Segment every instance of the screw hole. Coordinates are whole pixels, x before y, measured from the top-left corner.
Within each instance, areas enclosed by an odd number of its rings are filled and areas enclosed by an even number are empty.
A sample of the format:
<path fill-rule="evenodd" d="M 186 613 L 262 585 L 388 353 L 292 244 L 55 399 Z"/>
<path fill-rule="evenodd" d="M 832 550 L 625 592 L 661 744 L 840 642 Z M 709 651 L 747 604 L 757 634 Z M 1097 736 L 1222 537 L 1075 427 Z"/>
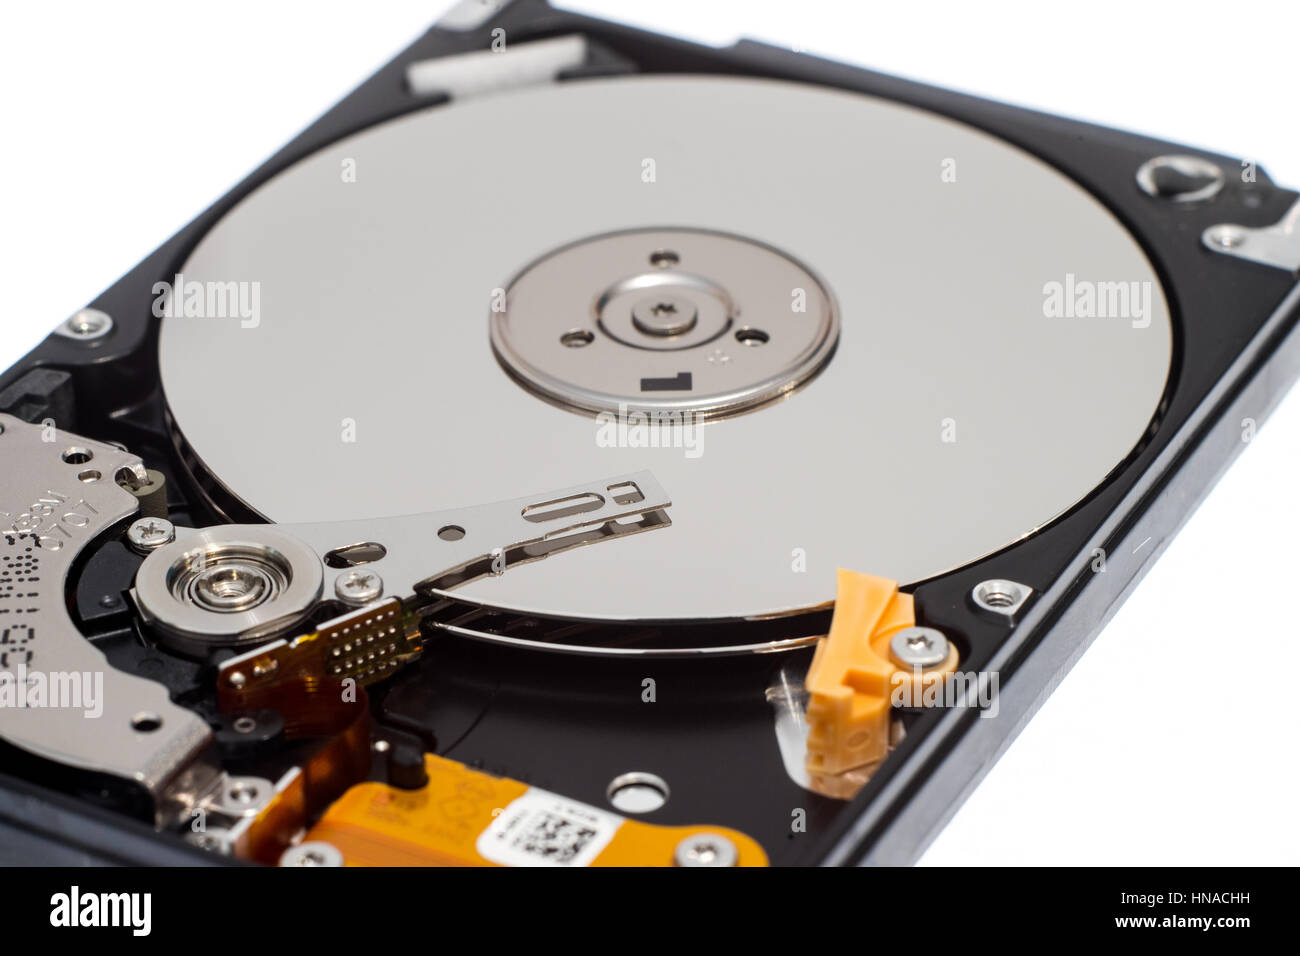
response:
<path fill-rule="evenodd" d="M 99 480 L 102 476 L 99 471 L 91 469 L 80 471 L 77 476 L 79 480 L 85 483 L 89 483 Z"/>
<path fill-rule="evenodd" d="M 131 725 L 134 730 L 141 733 L 151 733 L 156 731 L 162 727 L 162 718 L 156 714 L 149 712 L 142 712 L 135 715 L 131 718 Z"/>
<path fill-rule="evenodd" d="M 680 262 L 680 257 L 676 252 L 664 249 L 660 249 L 652 253 L 649 258 L 649 261 L 652 266 L 659 268 L 670 268 L 676 265 Z"/>
<path fill-rule="evenodd" d="M 1143 191 L 1154 198 L 1181 203 L 1194 202 L 1211 199 L 1219 193 L 1225 182 L 1224 171 L 1216 164 L 1196 156 L 1184 155 L 1167 155 L 1157 157 L 1144 163 L 1137 171 L 1137 182 Z"/>
<path fill-rule="evenodd" d="M 1021 607 L 1027 600 L 1032 592 L 1031 588 L 1014 581 L 1001 579 L 991 579 L 978 584 L 971 592 L 971 598 L 976 606 L 987 612 L 998 615 L 1014 624 Z"/>
<path fill-rule="evenodd" d="M 93 457 L 93 453 L 88 449 L 81 447 L 74 446 L 67 449 L 62 453 L 62 459 L 65 463 L 74 464 L 83 464 L 91 461 Z"/>
<path fill-rule="evenodd" d="M 578 348 L 586 346 L 590 344 L 594 341 L 595 336 L 590 330 L 582 329 L 573 329 L 560 336 L 560 342 L 567 347 L 574 348 Z"/>
<path fill-rule="evenodd" d="M 232 802 L 237 804 L 248 805 L 256 802 L 259 796 L 260 790 L 255 784 L 244 782 L 239 782 L 230 788 L 229 793 L 229 797 Z"/>
<path fill-rule="evenodd" d="M 465 529 L 459 526 L 453 525 L 448 525 L 439 529 L 438 534 L 439 538 L 445 541 L 457 541 L 462 539 L 465 535 Z"/>
<path fill-rule="evenodd" d="M 744 327 L 736 331 L 735 336 L 736 340 L 742 344 L 752 347 L 761 345 L 766 343 L 770 340 L 770 336 L 765 332 L 757 328 Z"/>
<path fill-rule="evenodd" d="M 147 482 L 142 482 L 136 474 L 129 468 L 125 467 L 118 469 L 113 478 L 117 484 L 122 487 L 129 490 L 138 490 L 148 484 Z"/>
<path fill-rule="evenodd" d="M 665 805 L 669 796 L 669 786 L 662 778 L 650 773 L 642 772 L 630 772 L 614 777 L 607 789 L 607 798 L 612 806 L 624 813 L 648 813 L 659 809 Z"/>
<path fill-rule="evenodd" d="M 257 723 L 255 719 L 248 716 L 242 716 L 235 719 L 232 724 L 232 729 L 239 734 L 249 734 L 257 729 Z"/>
<path fill-rule="evenodd" d="M 1006 590 L 1001 590 L 991 587 L 983 587 L 980 596 L 983 602 L 993 607 L 1008 607 L 1016 603 L 1017 598 L 1016 595 Z"/>
<path fill-rule="evenodd" d="M 344 547 L 333 549 L 324 556 L 324 563 L 329 567 L 338 569 L 355 567 L 381 560 L 387 555 L 386 549 L 382 544 L 375 542 L 363 542 Z"/>

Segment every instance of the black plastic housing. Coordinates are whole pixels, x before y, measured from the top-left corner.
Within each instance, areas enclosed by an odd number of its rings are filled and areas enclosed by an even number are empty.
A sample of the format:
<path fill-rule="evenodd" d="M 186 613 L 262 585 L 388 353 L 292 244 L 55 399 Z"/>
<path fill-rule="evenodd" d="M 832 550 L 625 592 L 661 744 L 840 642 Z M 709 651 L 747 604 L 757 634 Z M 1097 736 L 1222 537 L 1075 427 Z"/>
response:
<path fill-rule="evenodd" d="M 962 669 L 999 672 L 1000 716 L 981 720 L 974 710 L 933 711 L 911 721 L 908 737 L 854 801 L 845 805 L 798 789 L 772 757 L 772 713 L 762 695 L 778 665 L 801 666 L 798 658 L 654 665 L 664 700 L 653 727 L 621 701 L 645 667 L 530 654 L 527 660 L 491 647 L 436 642 L 419 666 L 373 695 L 381 723 L 425 738 L 427 745 L 459 760 L 599 804 L 613 771 L 655 768 L 674 783 L 673 801 L 647 822 L 715 822 L 747 831 L 763 843 L 775 864 L 899 863 L 914 860 L 1099 630 L 1242 446 L 1241 419 L 1262 422 L 1300 370 L 1295 275 L 1208 251 L 1199 240 L 1204 228 L 1223 221 L 1260 226 L 1278 221 L 1298 198 L 1258 173 L 1255 183 L 1241 182 L 1239 160 L 974 98 L 750 42 L 718 50 L 554 10 L 539 0 L 516 0 L 478 29 L 459 33 L 433 28 L 90 304 L 116 320 L 113 335 L 90 347 L 53 335 L 0 377 L 0 395 L 35 369 L 58 372 L 2 398 L 34 420 L 55 413 L 62 428 L 127 445 L 168 476 L 173 517 L 184 523 L 258 519 L 207 479 L 172 435 L 158 378 L 152 284 L 173 275 L 204 233 L 254 187 L 320 147 L 367 126 L 438 102 L 411 96 L 404 84 L 404 67 L 412 61 L 488 47 L 494 27 L 503 27 L 512 42 L 580 32 L 591 41 L 592 61 L 569 81 L 618 72 L 736 74 L 806 82 L 879 96 L 942 114 L 997 135 L 1048 162 L 1091 192 L 1125 224 L 1154 263 L 1170 302 L 1175 328 L 1175 362 L 1161 410 L 1141 444 L 1088 499 L 1039 533 L 983 561 L 912 587 L 922 621 L 951 633 L 963 647 Z M 10 859 L 174 864 L 217 861 L 129 822 L 23 783 L 0 778 L 0 829 L 23 840 L 7 844 Z M 1147 158 L 1186 152 L 1220 163 L 1228 177 L 1224 191 L 1209 203 L 1182 205 L 1148 197 L 1135 185 L 1134 172 Z M 967 597 L 978 581 L 1005 577 L 1034 587 L 1035 598 L 1017 627 L 976 615 Z M 119 620 L 95 624 L 96 640 L 120 639 L 125 625 Z M 790 810 L 807 810 L 807 832 L 791 833 Z M 1097 548 L 1109 555 L 1104 574 L 1091 569 Z M 48 820 L 48 825 L 24 828 L 23 818 Z M 801 627 L 825 626 L 825 614 Z"/>

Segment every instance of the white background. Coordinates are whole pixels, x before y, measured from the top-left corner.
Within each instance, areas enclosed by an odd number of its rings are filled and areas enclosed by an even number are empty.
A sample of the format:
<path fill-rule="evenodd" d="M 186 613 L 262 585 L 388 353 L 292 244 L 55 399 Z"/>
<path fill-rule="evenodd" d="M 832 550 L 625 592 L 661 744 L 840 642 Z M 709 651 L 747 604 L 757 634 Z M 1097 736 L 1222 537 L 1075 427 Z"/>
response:
<path fill-rule="evenodd" d="M 1300 403 L 1300 393 L 1283 404 L 1139 588 L 929 850 L 922 862 L 933 864 L 1300 863 L 1300 816 L 1291 809 L 1297 782 L 1296 617 Z M 447 4 L 439 2 L 109 2 L 10 5 L 0 37 L 0 315 L 0 369 L 12 364 L 60 320 L 97 294 L 427 27 Z M 570 0 L 569 8 L 718 45 L 743 36 L 949 87 L 1257 160 L 1281 184 L 1300 187 L 1300 142 L 1294 48 L 1300 17 L 1296 3 L 1048 3 L 746 2 Z"/>

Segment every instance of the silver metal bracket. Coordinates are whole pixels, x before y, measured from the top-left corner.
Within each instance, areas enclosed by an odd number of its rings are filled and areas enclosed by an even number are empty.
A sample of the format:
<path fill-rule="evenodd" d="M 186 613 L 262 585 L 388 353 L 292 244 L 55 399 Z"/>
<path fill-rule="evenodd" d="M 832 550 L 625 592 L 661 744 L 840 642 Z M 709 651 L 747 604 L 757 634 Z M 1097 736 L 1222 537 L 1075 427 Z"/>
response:
<path fill-rule="evenodd" d="M 184 839 L 198 847 L 224 855 L 249 856 L 252 849 L 249 840 L 257 817 L 276 797 L 285 792 L 302 772 L 297 768 L 290 768 L 277 783 L 265 778 L 249 776 L 232 776 L 223 772 L 213 775 L 202 792 L 186 792 L 179 803 L 177 821 L 185 827 Z"/>
<path fill-rule="evenodd" d="M 1263 227 L 1251 227 L 1224 223 L 1209 227 L 1202 233 L 1202 244 L 1212 251 L 1300 274 L 1300 200 L 1297 200 L 1286 214 L 1274 225 Z"/>
<path fill-rule="evenodd" d="M 84 638 L 69 614 L 65 591 L 69 571 L 87 543 L 138 511 L 138 499 L 118 484 L 118 478 L 147 481 L 141 460 L 118 448 L 0 413 L 0 574 L 6 587 L 0 587 L 0 738 L 23 750 L 61 764 L 136 782 L 160 802 L 168 787 L 211 741 L 211 731 L 197 715 L 172 703 L 162 684 L 112 668 L 102 652 Z"/>
<path fill-rule="evenodd" d="M 426 97 L 444 94 L 456 99 L 509 89 L 548 83 L 564 70 L 579 67 L 587 60 L 586 38 L 579 34 L 505 45 L 499 49 L 475 51 L 413 62 L 406 67 L 407 89 L 415 96 Z"/>
<path fill-rule="evenodd" d="M 570 548 L 668 526 L 669 498 L 650 473 L 643 471 L 527 497 L 484 505 L 400 517 L 283 525 L 223 525 L 200 529 L 177 529 L 176 540 L 153 551 L 138 570 L 133 597 L 142 616 L 164 642 L 182 652 L 200 655 L 215 647 L 243 648 L 265 643 L 293 629 L 324 600 L 337 599 L 345 604 L 366 605 L 386 597 L 438 599 L 445 590 Z"/>

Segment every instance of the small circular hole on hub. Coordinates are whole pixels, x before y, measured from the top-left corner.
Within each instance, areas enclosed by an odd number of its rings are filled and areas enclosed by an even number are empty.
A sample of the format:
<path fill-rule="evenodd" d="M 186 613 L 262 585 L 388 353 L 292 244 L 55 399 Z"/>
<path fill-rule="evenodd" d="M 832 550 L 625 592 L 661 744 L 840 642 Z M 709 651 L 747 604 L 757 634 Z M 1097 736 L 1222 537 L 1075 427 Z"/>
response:
<path fill-rule="evenodd" d="M 670 268 L 676 265 L 680 262 L 680 257 L 675 251 L 664 249 L 660 249 L 652 253 L 649 258 L 650 264 L 655 267 L 660 268 Z"/>
<path fill-rule="evenodd" d="M 767 343 L 771 337 L 768 334 L 760 329 L 745 327 L 737 330 L 735 334 L 736 340 L 742 344 L 753 347 Z"/>
<path fill-rule="evenodd" d="M 454 525 L 448 525 L 439 529 L 438 533 L 438 537 L 445 541 L 455 541 L 460 540 L 465 536 L 465 532 L 464 528 Z"/>
<path fill-rule="evenodd" d="M 567 347 L 574 348 L 584 347 L 594 341 L 595 336 L 590 330 L 582 329 L 574 329 L 563 334 L 560 338 L 561 343 Z"/>

